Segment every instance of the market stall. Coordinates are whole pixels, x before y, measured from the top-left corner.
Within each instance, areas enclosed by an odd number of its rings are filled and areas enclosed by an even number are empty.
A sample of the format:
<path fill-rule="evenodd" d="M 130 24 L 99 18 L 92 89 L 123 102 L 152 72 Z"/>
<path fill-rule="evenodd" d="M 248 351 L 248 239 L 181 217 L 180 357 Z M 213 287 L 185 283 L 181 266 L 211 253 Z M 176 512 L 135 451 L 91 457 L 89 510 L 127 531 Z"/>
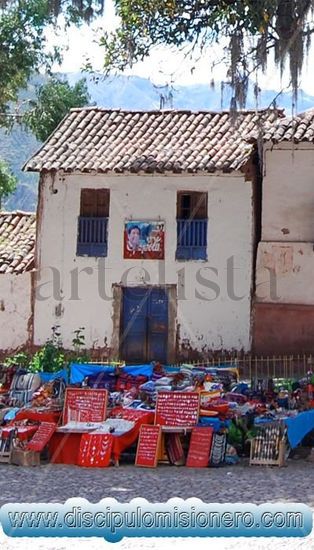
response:
<path fill-rule="evenodd" d="M 125 453 L 132 457 L 137 466 L 157 467 L 159 463 L 192 467 L 211 467 L 236 464 L 241 456 L 250 457 L 250 464 L 282 465 L 289 451 L 301 443 L 306 435 L 314 431 L 313 386 L 311 376 L 298 380 L 283 380 L 261 379 L 241 380 L 237 366 L 215 366 L 206 364 L 170 366 L 153 363 L 146 365 L 98 364 L 73 363 L 68 371 L 64 370 L 57 373 L 40 373 L 40 386 L 37 377 L 29 377 L 23 372 L 20 380 L 13 375 L 10 387 L 14 393 L 23 385 L 22 396 L 27 402 L 21 401 L 19 406 L 7 406 L 0 429 L 0 462 L 10 462 L 14 449 L 16 463 L 37 464 L 42 453 L 52 463 L 72 464 L 87 467 L 106 467 L 123 463 Z M 31 383 L 31 391 L 25 387 Z M 12 397 L 9 390 L 5 395 Z"/>

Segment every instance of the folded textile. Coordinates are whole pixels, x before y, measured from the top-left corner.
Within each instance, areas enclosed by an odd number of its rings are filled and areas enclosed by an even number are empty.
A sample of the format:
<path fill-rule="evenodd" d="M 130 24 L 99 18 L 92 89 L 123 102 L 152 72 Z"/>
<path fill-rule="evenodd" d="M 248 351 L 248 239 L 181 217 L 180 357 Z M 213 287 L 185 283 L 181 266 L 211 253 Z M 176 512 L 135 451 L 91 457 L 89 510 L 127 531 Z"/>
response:
<path fill-rule="evenodd" d="M 142 391 L 147 391 L 145 392 L 151 391 L 155 391 L 155 383 L 153 381 L 149 381 L 142 384 L 139 387 L 139 389 Z"/>
<path fill-rule="evenodd" d="M 155 385 L 158 386 L 163 385 L 167 385 L 171 384 L 172 380 L 172 378 L 168 377 L 163 377 L 155 381 Z"/>

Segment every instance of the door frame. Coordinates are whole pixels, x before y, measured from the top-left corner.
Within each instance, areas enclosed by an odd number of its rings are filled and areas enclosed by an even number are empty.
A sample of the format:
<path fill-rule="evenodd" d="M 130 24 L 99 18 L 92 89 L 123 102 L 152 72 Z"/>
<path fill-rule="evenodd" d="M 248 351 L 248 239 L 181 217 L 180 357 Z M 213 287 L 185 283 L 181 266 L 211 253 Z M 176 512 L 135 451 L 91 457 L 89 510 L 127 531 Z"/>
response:
<path fill-rule="evenodd" d="M 122 344 L 121 340 L 123 321 L 123 292 L 125 288 L 156 289 L 161 289 L 166 291 L 168 298 L 168 334 L 167 357 L 167 363 L 175 363 L 176 359 L 176 349 L 177 337 L 176 330 L 177 308 L 177 286 L 169 284 L 163 285 L 123 285 L 115 284 L 112 285 L 113 295 L 113 313 L 112 317 L 113 321 L 113 329 L 111 345 L 111 352 L 113 357 L 124 359 L 121 355 Z"/>

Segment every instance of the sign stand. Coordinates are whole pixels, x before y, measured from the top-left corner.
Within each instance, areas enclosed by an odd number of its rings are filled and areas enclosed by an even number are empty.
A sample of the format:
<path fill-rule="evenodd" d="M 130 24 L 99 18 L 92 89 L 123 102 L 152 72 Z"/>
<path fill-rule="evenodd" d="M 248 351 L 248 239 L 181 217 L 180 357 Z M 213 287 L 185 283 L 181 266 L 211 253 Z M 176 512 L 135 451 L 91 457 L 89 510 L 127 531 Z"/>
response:
<path fill-rule="evenodd" d="M 138 442 L 135 463 L 136 466 L 147 467 L 155 468 L 157 466 L 159 451 L 160 453 L 161 435 L 161 427 L 155 425 L 143 424 L 140 429 L 139 439 Z"/>

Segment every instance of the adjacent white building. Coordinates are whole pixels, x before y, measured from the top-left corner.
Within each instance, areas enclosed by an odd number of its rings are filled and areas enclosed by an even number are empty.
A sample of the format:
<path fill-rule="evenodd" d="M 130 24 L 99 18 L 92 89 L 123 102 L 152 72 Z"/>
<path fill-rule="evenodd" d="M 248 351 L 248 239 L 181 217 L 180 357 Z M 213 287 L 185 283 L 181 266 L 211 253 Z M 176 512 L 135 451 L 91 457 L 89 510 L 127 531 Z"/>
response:
<path fill-rule="evenodd" d="M 258 353 L 291 353 L 314 352 L 314 287 L 313 283 L 314 259 L 314 111 L 312 110 L 292 119 L 285 118 L 271 127 L 264 137 L 262 224 L 261 241 L 258 246 L 256 274 L 256 300 L 254 308 L 254 347 Z"/>
<path fill-rule="evenodd" d="M 0 212 L 0 354 L 7 354 L 27 345 L 32 345 L 33 335 L 32 280 L 34 269 L 34 254 L 36 227 L 36 218 L 35 214 L 17 211 L 15 212 Z"/>

